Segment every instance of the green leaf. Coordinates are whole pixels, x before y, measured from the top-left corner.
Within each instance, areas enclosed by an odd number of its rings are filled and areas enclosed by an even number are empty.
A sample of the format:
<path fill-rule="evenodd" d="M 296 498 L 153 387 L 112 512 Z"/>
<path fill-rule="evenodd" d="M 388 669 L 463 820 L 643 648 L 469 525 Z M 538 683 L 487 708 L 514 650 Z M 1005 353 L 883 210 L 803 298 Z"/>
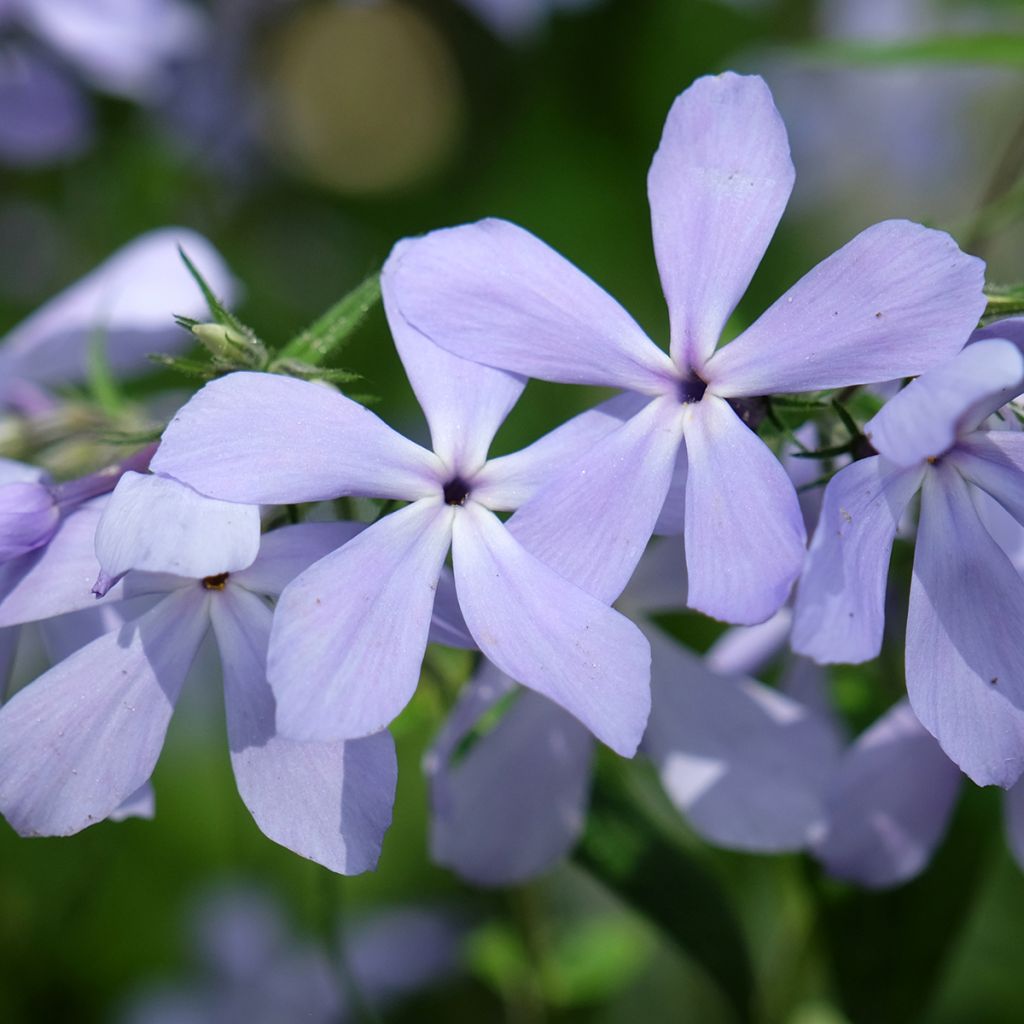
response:
<path fill-rule="evenodd" d="M 635 768 L 618 761 L 609 766 L 615 771 L 599 768 L 586 829 L 573 860 L 658 927 L 714 979 L 743 1022 L 752 1020 L 754 975 L 748 947 L 731 902 L 715 875 L 663 824 L 655 819 L 629 789 L 623 774 Z"/>
<path fill-rule="evenodd" d="M 1003 34 L 943 35 L 881 43 L 849 40 L 819 41 L 797 48 L 797 56 L 830 63 L 877 65 L 928 63 L 980 64 L 1024 67 L 1024 36 L 1007 32 Z"/>
<path fill-rule="evenodd" d="M 106 351 L 106 336 L 101 330 L 93 334 L 90 340 L 87 358 L 87 381 L 91 394 L 104 413 L 111 416 L 116 415 L 124 406 L 124 399 L 120 392 L 115 378 L 111 370 Z"/>
<path fill-rule="evenodd" d="M 253 332 L 248 328 L 232 313 L 228 310 L 214 293 L 206 281 L 180 245 L 178 252 L 187 269 L 202 293 L 209 309 L 211 315 L 217 323 L 254 337 Z M 189 318 L 177 318 L 180 322 Z"/>
<path fill-rule="evenodd" d="M 379 303 L 381 295 L 379 274 L 374 274 L 334 305 L 309 327 L 291 340 L 282 348 L 272 370 L 279 361 L 291 360 L 319 367 L 336 351 L 342 347 L 371 310 Z"/>
<path fill-rule="evenodd" d="M 928 870 L 912 883 L 889 891 L 873 892 L 818 878 L 820 913 L 830 951 L 830 960 L 842 1007 L 853 1024 L 908 1024 L 925 1016 L 929 999 L 937 992 L 946 963 L 965 924 L 986 871 L 992 835 L 998 836 L 996 794 L 972 788 L 963 797 L 951 830 Z"/>
<path fill-rule="evenodd" d="M 351 383 L 363 379 L 361 374 L 341 368 L 325 368 L 317 366 L 289 357 L 278 357 L 272 364 L 272 372 L 293 376 L 305 380 L 321 380 L 339 384 Z"/>
<path fill-rule="evenodd" d="M 186 376 L 203 380 L 210 380 L 218 375 L 218 368 L 211 363 L 198 360 L 173 356 L 161 353 L 149 354 L 148 358 L 153 362 L 171 369 Z"/>
<path fill-rule="evenodd" d="M 987 306 L 982 319 L 986 321 L 1017 315 L 1024 313 L 1024 284 L 1002 285 L 990 285 L 986 286 L 985 293 L 987 300 Z"/>

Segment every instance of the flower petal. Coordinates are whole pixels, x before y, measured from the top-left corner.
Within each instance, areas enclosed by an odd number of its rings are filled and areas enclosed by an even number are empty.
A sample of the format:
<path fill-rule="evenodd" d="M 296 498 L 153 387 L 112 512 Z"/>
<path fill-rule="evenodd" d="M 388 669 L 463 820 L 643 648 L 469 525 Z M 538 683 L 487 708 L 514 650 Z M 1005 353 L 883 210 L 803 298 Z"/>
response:
<path fill-rule="evenodd" d="M 161 475 L 127 472 L 119 480 L 103 511 L 96 532 L 96 552 L 103 572 L 112 578 L 118 578 L 131 570 L 170 574 L 196 579 L 244 569 L 252 564 L 260 549 L 260 516 L 258 507 L 208 498 L 175 479 Z"/>
<path fill-rule="evenodd" d="M 611 603 L 624 588 L 643 553 L 665 501 L 682 438 L 683 418 L 681 407 L 673 398 L 655 399 L 630 420 L 601 439 L 539 489 L 508 521 L 508 530 L 527 551 L 568 580 L 605 603 Z"/>
<path fill-rule="evenodd" d="M 376 866 L 384 835 L 390 824 L 397 777 L 397 762 L 393 740 L 387 732 L 350 742 L 301 743 L 278 736 L 275 724 L 276 701 L 266 678 L 266 654 L 271 628 L 272 611 L 258 596 L 230 584 L 211 600 L 211 618 L 223 665 L 229 742 L 232 763 L 240 794 L 262 832 L 275 842 L 334 871 L 352 876 Z"/>
<path fill-rule="evenodd" d="M 151 820 L 155 817 L 156 809 L 155 793 L 151 783 L 147 781 L 131 794 L 113 811 L 109 814 L 107 820 L 118 822 L 134 818 Z"/>
<path fill-rule="evenodd" d="M 342 546 L 366 529 L 366 524 L 352 521 L 306 522 L 284 526 L 263 535 L 260 541 L 259 554 L 249 567 L 231 574 L 232 583 L 258 594 L 277 597 L 292 580 L 319 560 Z"/>
<path fill-rule="evenodd" d="M 456 759 L 452 743 L 428 759 L 432 801 L 430 844 L 432 859 L 475 884 L 495 886 L 516 884 L 541 874 L 566 855 L 577 840 L 585 819 L 594 749 L 592 737 L 576 719 L 541 695 L 521 688 L 495 727 L 479 737 L 461 758 Z M 464 738 L 490 704 L 477 700 L 475 692 L 496 675 L 504 684 L 496 694 L 515 689 L 514 682 L 485 660 L 456 707 L 455 716 L 467 698 L 475 707 L 458 731 Z"/>
<path fill-rule="evenodd" d="M 1024 433 L 1004 431 L 979 432 L 972 434 L 960 441 L 949 459 L 964 477 L 991 496 L 1019 523 L 1024 524 Z"/>
<path fill-rule="evenodd" d="M 145 615 L 98 639 L 21 690 L 0 712 L 0 811 L 21 835 L 70 835 L 105 818 L 150 778 L 164 741 L 166 730 L 183 682 L 209 623 L 206 595 L 199 588 L 173 593 Z"/>
<path fill-rule="evenodd" d="M 835 475 L 826 487 L 820 518 L 809 548 L 796 599 L 792 649 L 821 663 L 858 663 L 876 657 L 881 649 L 885 611 L 885 592 L 892 546 L 901 517 L 919 486 L 924 472 L 922 468 L 899 469 L 877 456 L 852 463 Z"/>
<path fill-rule="evenodd" d="M 392 335 L 401 360 L 430 427 L 433 448 L 452 472 L 471 473 L 483 465 L 495 434 L 525 388 L 525 378 L 460 358 L 441 348 L 407 322 L 401 312 L 401 283 L 394 270 L 404 250 L 413 243 L 401 240 L 394 248 L 382 271 L 381 282 L 384 307 Z"/>
<path fill-rule="evenodd" d="M 944 835 L 959 791 L 961 773 L 917 720 L 908 704 L 902 700 L 861 735 L 845 755 L 830 785 L 827 825 L 815 842 L 813 851 L 830 875 L 873 888 L 893 886 L 908 881 L 924 869 Z"/>
<path fill-rule="evenodd" d="M 1012 786 L 1024 771 L 1024 651 L 1014 610 L 1024 607 L 1024 582 L 980 522 L 966 483 L 953 466 L 941 462 L 930 468 L 924 480 L 907 627 L 906 654 L 907 691 L 916 716 L 952 760 L 978 785 Z"/>
<path fill-rule="evenodd" d="M 708 649 L 705 654 L 705 663 L 714 672 L 725 676 L 752 675 L 758 673 L 784 648 L 789 637 L 793 615 L 790 608 L 784 607 L 764 622 L 750 626 L 735 626 L 723 632 Z"/>
<path fill-rule="evenodd" d="M 719 396 L 732 397 L 806 391 L 885 381 L 919 374 L 952 358 L 963 346 L 985 308 L 983 287 L 984 262 L 961 252 L 950 235 L 905 221 L 888 221 L 870 227 L 807 274 L 734 341 L 718 351 L 706 366 L 705 378 Z"/>
<path fill-rule="evenodd" d="M 785 471 L 766 445 L 743 423 L 724 400 L 709 394 L 691 406 L 684 426 L 689 464 L 686 498 L 685 534 L 690 607 L 732 623 L 752 624 L 766 620 L 784 603 L 803 561 L 805 538 L 803 522 L 795 490 Z"/>
<path fill-rule="evenodd" d="M 650 398 L 633 392 L 623 392 L 572 418 L 519 451 L 489 460 L 474 479 L 473 493 L 475 498 L 494 510 L 513 510 L 518 508 L 596 444 L 638 413 L 650 402 Z"/>
<path fill-rule="evenodd" d="M 8 483 L 0 486 L 0 562 L 5 562 L 31 552 L 46 544 L 54 534 L 60 518 L 60 510 L 49 488 L 45 484 L 25 481 Z"/>
<path fill-rule="evenodd" d="M 438 231 L 406 242 L 391 274 L 401 313 L 411 325 L 447 350 L 459 356 L 516 373 L 551 381 L 614 387 L 658 394 L 667 378 L 675 376 L 672 363 L 616 301 L 577 268 L 529 232 L 504 220 L 491 219 Z"/>
<path fill-rule="evenodd" d="M 62 520 L 48 546 L 0 566 L 0 627 L 42 620 L 73 611 L 94 607 L 98 601 L 91 589 L 101 569 L 95 554 L 95 533 L 107 497 L 103 496 L 80 506 Z M 120 587 L 115 587 L 106 596 L 105 600 L 114 601 L 122 596 Z"/>
<path fill-rule="evenodd" d="M 961 435 L 970 430 L 1024 389 L 1024 358 L 1016 347 L 1008 341 L 988 340 L 971 344 L 949 362 L 925 373 L 895 395 L 864 427 L 865 434 L 879 453 L 897 465 L 908 466 L 946 453 Z"/>
<path fill-rule="evenodd" d="M 476 650 L 476 643 L 469 632 L 459 605 L 453 574 L 446 565 L 441 572 L 436 590 L 429 637 L 429 642 L 462 649 Z"/>
<path fill-rule="evenodd" d="M 627 619 L 575 586 L 526 551 L 490 511 L 471 502 L 454 515 L 453 560 L 458 596 L 467 624 L 481 651 L 506 674 L 543 694 L 573 714 L 601 740 L 623 756 L 633 756 L 643 732 L 649 711 L 648 647 L 641 633 Z"/>
<path fill-rule="evenodd" d="M 285 588 L 277 605 L 268 658 L 270 681 L 278 702 L 278 725 L 282 735 L 299 740 L 318 741 L 359 738 L 380 732 L 400 713 L 415 692 L 426 644 L 439 574 L 451 541 L 453 508 L 431 500 L 414 503 L 382 518 L 341 548 L 317 562 Z"/>
<path fill-rule="evenodd" d="M 105 356 L 115 374 L 141 371 L 152 365 L 147 355 L 155 351 L 179 350 L 189 344 L 189 335 L 174 323 L 174 314 L 201 318 L 208 315 L 203 297 L 179 256 L 179 245 L 185 250 L 218 296 L 229 305 L 236 291 L 235 283 L 221 256 L 204 237 L 186 228 L 170 227 L 147 232 L 118 250 L 102 264 L 10 330 L 0 347 L 0 380 L 17 378 L 53 385 L 76 382 L 87 375 L 91 338 L 102 337 Z"/>
<path fill-rule="evenodd" d="M 652 649 L 652 713 L 643 748 L 654 762 L 669 798 L 702 836 L 714 843 L 731 848 L 769 852 L 802 849 L 824 814 L 825 786 L 840 751 L 831 726 L 795 700 L 750 679 L 721 677 L 710 671 L 700 658 L 650 625 L 644 629 Z"/>
<path fill-rule="evenodd" d="M 634 613 L 651 613 L 684 610 L 687 606 L 687 583 L 684 542 L 681 536 L 658 538 L 650 543 L 617 603 L 618 607 L 631 617 L 635 617 Z"/>
<path fill-rule="evenodd" d="M 794 173 L 785 127 L 762 78 L 728 73 L 698 78 L 673 104 L 649 172 L 648 185 L 656 257 L 672 320 L 671 356 L 681 365 L 699 369 L 713 352 L 726 321 L 744 293 L 778 225 L 792 190 Z"/>
<path fill-rule="evenodd" d="M 392 430 L 372 412 L 325 385 L 273 374 L 237 372 L 207 384 L 178 412 L 164 433 L 161 445 L 151 461 L 151 470 L 180 479 L 202 493 L 225 500 L 256 504 L 278 504 L 332 499 L 342 495 L 411 499 L 436 493 L 443 469 L 437 457 Z"/>

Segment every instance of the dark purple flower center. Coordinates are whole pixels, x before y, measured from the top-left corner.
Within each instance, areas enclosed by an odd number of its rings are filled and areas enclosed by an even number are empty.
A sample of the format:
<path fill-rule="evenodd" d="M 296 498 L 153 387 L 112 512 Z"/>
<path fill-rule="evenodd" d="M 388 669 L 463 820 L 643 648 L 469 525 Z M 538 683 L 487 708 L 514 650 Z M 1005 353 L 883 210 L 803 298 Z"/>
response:
<path fill-rule="evenodd" d="M 678 383 L 678 396 L 681 403 L 686 404 L 695 403 L 701 401 L 706 391 L 707 387 L 706 383 L 698 377 L 694 377 L 686 379 L 681 379 Z"/>
<path fill-rule="evenodd" d="M 453 506 L 459 506 L 464 505 L 470 493 L 470 487 L 461 477 L 456 476 L 444 485 L 443 494 L 446 503 Z"/>
<path fill-rule="evenodd" d="M 224 590 L 227 581 L 229 577 L 229 573 L 225 572 L 220 574 L 203 578 L 202 583 L 203 588 L 207 590 L 213 590 L 220 591 Z"/>

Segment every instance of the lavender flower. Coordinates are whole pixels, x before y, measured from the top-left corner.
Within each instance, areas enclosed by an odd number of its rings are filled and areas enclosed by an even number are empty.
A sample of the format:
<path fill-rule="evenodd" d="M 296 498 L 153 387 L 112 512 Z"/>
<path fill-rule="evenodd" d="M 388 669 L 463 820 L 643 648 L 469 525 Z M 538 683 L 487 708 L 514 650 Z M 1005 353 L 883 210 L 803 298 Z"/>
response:
<path fill-rule="evenodd" d="M 948 364 L 924 374 L 889 401 L 864 429 L 880 455 L 851 464 L 830 481 L 797 596 L 793 648 L 822 663 L 863 661 L 878 655 L 882 639 L 885 586 L 890 552 L 899 521 L 914 494 L 922 492 L 907 628 L 906 655 L 907 690 L 914 712 L 949 757 L 978 784 L 1010 787 L 1024 771 L 1024 658 L 1012 610 L 1024 606 L 1024 581 L 984 526 L 971 497 L 976 488 L 986 492 L 1019 522 L 1024 522 L 1024 433 L 984 428 L 987 417 L 1024 389 L 1024 359 L 1012 342 L 985 338 L 968 346 Z"/>
<path fill-rule="evenodd" d="M 650 640 L 652 652 L 652 715 L 641 748 L 654 762 L 668 797 L 699 835 L 718 846 L 749 851 L 770 852 L 803 849 L 824 820 L 826 790 L 840 752 L 831 721 L 797 701 L 748 678 L 735 657 L 728 673 L 718 672 L 651 623 L 650 613 L 679 609 L 685 602 L 685 583 L 670 556 L 678 542 L 663 540 L 651 546 L 620 601 Z M 512 885 L 545 871 L 569 852 L 583 828 L 589 796 L 594 743 L 573 718 L 540 695 L 522 690 L 485 659 L 462 695 L 423 763 L 431 784 L 431 852 L 434 859 L 477 885 Z M 472 733 L 509 701 L 496 725 L 488 723 L 479 737 Z"/>
<path fill-rule="evenodd" d="M 396 311 L 392 274 L 400 249 L 383 271 L 384 303 L 399 352 L 430 426 L 435 451 L 428 451 L 397 434 L 365 408 L 321 385 L 266 374 L 236 373 L 207 385 L 170 423 L 152 466 L 204 493 L 230 501 L 270 504 L 330 499 L 346 494 L 410 501 L 304 573 L 283 592 L 276 610 L 268 663 L 282 733 L 302 740 L 352 738 L 380 731 L 403 709 L 416 688 L 442 564 L 451 547 L 458 601 L 470 634 L 489 659 L 510 675 L 564 707 L 618 753 L 633 755 L 650 711 L 648 645 L 634 625 L 544 563 L 520 537 L 515 519 L 504 525 L 494 511 L 515 508 L 550 468 L 552 452 L 572 448 L 571 431 L 515 454 L 487 461 L 486 454 L 495 432 L 524 387 L 523 379 L 451 356 L 412 330 Z M 559 536 L 558 544 L 571 547 L 578 538 Z"/>
<path fill-rule="evenodd" d="M 229 303 L 236 293 L 236 284 L 221 256 L 205 238 L 189 229 L 169 227 L 147 232 L 121 248 L 91 272 L 38 309 L 0 339 L 0 408 L 12 404 L 24 384 L 52 387 L 80 381 L 86 376 L 90 341 L 101 338 L 110 368 L 119 375 L 136 372 L 150 365 L 146 356 L 156 351 L 177 349 L 188 342 L 188 335 L 174 324 L 173 314 L 200 316 L 206 311 L 202 296 L 179 257 L 179 245 L 188 253 L 218 296 Z"/>
<path fill-rule="evenodd" d="M 264 597 L 279 594 L 289 579 L 360 529 L 354 524 L 304 524 L 269 533 L 260 545 L 258 509 L 204 498 L 172 480 L 129 473 L 118 485 L 99 524 L 95 543 L 106 575 L 122 572 L 134 549 L 137 563 L 150 571 L 131 573 L 126 594 L 154 599 L 147 610 L 87 645 L 19 692 L 0 712 L 0 811 L 22 835 L 70 835 L 108 816 L 150 778 L 188 670 L 211 625 L 221 653 L 231 759 L 240 794 L 261 830 L 276 842 L 334 870 L 352 875 L 374 866 L 390 816 L 397 770 L 393 742 L 386 732 L 351 743 L 298 743 L 279 737 L 275 724 L 275 701 L 266 680 L 265 662 L 272 612 Z"/>
<path fill-rule="evenodd" d="M 648 178 L 655 250 L 672 322 L 670 359 L 610 296 L 530 234 L 498 219 L 441 231 L 405 245 L 394 269 L 394 291 L 401 315 L 433 341 L 460 356 L 546 380 L 616 387 L 629 392 L 623 423 L 519 512 L 542 533 L 552 521 L 562 530 L 604 544 L 614 531 L 615 553 L 572 551 L 593 566 L 594 585 L 602 592 L 622 589 L 669 495 L 678 522 L 684 505 L 690 606 L 729 622 L 762 622 L 783 603 L 803 561 L 804 532 L 793 487 L 771 452 L 744 423 L 736 408 L 760 396 L 885 380 L 920 372 L 955 354 L 984 308 L 981 261 L 962 255 L 948 235 L 895 220 L 870 227 L 804 277 L 734 341 L 716 352 L 716 345 L 768 244 L 790 194 L 794 174 L 784 127 L 762 79 L 729 73 L 696 81 L 673 105 Z"/>
<path fill-rule="evenodd" d="M 79 79 L 99 90 L 139 102 L 153 102 L 167 88 L 170 63 L 194 50 L 205 34 L 205 19 L 197 7 L 181 0 L 6 0 L 0 12 L 0 33 L 12 33 L 13 41 L 0 38 L 0 159 L 13 165 L 32 166 L 75 156 L 90 142 L 93 112 Z"/>

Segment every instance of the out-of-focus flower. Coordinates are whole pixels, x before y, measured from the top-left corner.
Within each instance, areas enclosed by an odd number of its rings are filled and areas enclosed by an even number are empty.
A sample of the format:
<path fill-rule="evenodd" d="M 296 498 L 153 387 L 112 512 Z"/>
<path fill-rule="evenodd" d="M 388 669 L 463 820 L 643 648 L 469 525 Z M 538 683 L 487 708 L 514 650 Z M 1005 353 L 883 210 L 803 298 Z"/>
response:
<path fill-rule="evenodd" d="M 898 220 L 870 227 L 806 275 L 738 338 L 716 350 L 723 329 L 758 265 L 788 200 L 794 175 L 784 126 L 762 79 L 728 74 L 699 79 L 673 104 L 648 178 L 655 251 L 672 322 L 670 359 L 609 295 L 535 237 L 507 222 L 491 220 L 433 233 L 406 245 L 394 271 L 400 312 L 418 331 L 459 356 L 542 379 L 623 388 L 641 410 L 611 432 L 518 513 L 541 531 L 549 523 L 605 544 L 611 522 L 618 541 L 613 555 L 595 550 L 586 555 L 602 593 L 617 594 L 628 578 L 667 500 L 684 504 L 689 606 L 726 621 L 755 624 L 782 606 L 801 567 L 805 535 L 795 492 L 780 463 L 736 411 L 760 396 L 861 384 L 920 372 L 957 352 L 984 308 L 982 261 L 961 254 L 950 236 Z"/>
<path fill-rule="evenodd" d="M 278 902 L 260 890 L 237 886 L 207 895 L 193 914 L 192 942 L 201 974 L 185 983 L 160 985 L 134 999 L 119 1021 L 123 1024 L 274 1024 L 299 1020 L 308 1024 L 330 1024 L 359 1019 L 359 1006 L 370 1006 L 376 1013 L 432 987 L 444 984 L 458 975 L 464 926 L 457 916 L 442 908 L 407 906 L 384 910 L 343 925 L 338 946 L 345 963 L 334 962 L 323 948 L 294 934 Z"/>
<path fill-rule="evenodd" d="M 93 113 L 83 85 L 140 103 L 152 103 L 167 87 L 169 64 L 196 49 L 205 34 L 205 20 L 199 8 L 185 0 L 7 0 L 0 10 L 0 161 L 16 165 L 33 166 L 76 156 L 90 143 Z"/>
<path fill-rule="evenodd" d="M 490 461 L 486 455 L 497 429 L 524 389 L 522 378 L 452 356 L 412 330 L 397 311 L 392 268 L 403 259 L 401 245 L 387 262 L 382 279 L 385 308 L 398 351 L 430 426 L 434 450 L 429 452 L 398 434 L 362 406 L 321 385 L 268 374 L 236 373 L 210 383 L 180 411 L 167 429 L 153 467 L 215 497 L 262 504 L 327 500 L 343 495 L 383 497 L 412 503 L 379 519 L 362 534 L 303 573 L 282 595 L 276 610 L 268 664 L 282 733 L 304 739 L 350 738 L 379 731 L 403 709 L 416 689 L 442 565 L 451 548 L 458 601 L 468 629 L 481 650 L 503 671 L 562 705 L 618 753 L 633 756 L 649 712 L 649 652 L 643 636 L 628 620 L 554 570 L 519 538 L 516 520 L 503 525 L 494 512 L 517 508 L 550 468 L 551 449 L 573 450 L 566 435 Z M 583 539 L 552 529 L 554 545 L 568 548 Z"/>
<path fill-rule="evenodd" d="M 652 647 L 652 712 L 641 750 L 654 761 L 666 794 L 698 834 L 716 845 L 745 851 L 774 852 L 804 849 L 823 822 L 825 793 L 840 751 L 831 721 L 802 703 L 746 677 L 747 666 L 734 656 L 728 673 L 719 672 L 651 623 L 650 614 L 684 607 L 686 587 L 673 557 L 678 540 L 662 540 L 651 546 L 619 603 L 641 626 Z M 431 783 L 431 852 L 435 860 L 482 886 L 514 884 L 543 872 L 570 852 L 586 819 L 594 743 L 574 719 L 540 695 L 517 688 L 513 681 L 485 660 L 459 700 L 423 764 Z M 787 631 L 777 631 L 773 651 L 783 644 Z"/>
<path fill-rule="evenodd" d="M 597 0 L 459 0 L 462 4 L 490 28 L 495 34 L 514 42 L 534 36 L 550 17 L 557 13 L 577 11 L 592 6 Z"/>
<path fill-rule="evenodd" d="M 106 818 L 149 779 L 163 745 L 168 724 L 192 661 L 211 625 L 221 653 L 231 760 L 240 794 L 261 830 L 275 841 L 340 873 L 355 874 L 373 867 L 390 820 L 397 770 L 392 739 L 386 732 L 350 743 L 296 743 L 277 735 L 274 698 L 266 681 L 265 661 L 272 613 L 266 595 L 278 596 L 289 579 L 360 529 L 358 523 L 303 524 L 268 533 L 261 546 L 258 508 L 206 499 L 175 480 L 133 473 L 123 476 L 105 509 L 95 537 L 104 590 L 130 569 L 127 594 L 154 598 L 147 610 L 82 648 L 23 689 L 0 712 L 0 809 L 19 834 L 68 835 Z M 9 601 L 0 600 L 0 616 Z"/>
<path fill-rule="evenodd" d="M 82 380 L 86 376 L 91 343 L 102 343 L 106 361 L 117 374 L 135 373 L 150 365 L 146 357 L 153 352 L 179 349 L 190 342 L 188 334 L 175 325 L 173 315 L 202 316 L 206 308 L 201 294 L 179 256 L 179 245 L 189 256 L 219 297 L 228 304 L 236 296 L 237 286 L 221 256 L 206 238 L 186 228 L 166 227 L 143 234 L 120 249 L 83 278 L 53 298 L 0 338 L 0 407 L 9 406 L 26 386 L 54 387 Z"/>
<path fill-rule="evenodd" d="M 969 345 L 949 363 L 923 375 L 892 398 L 864 429 L 879 455 L 846 466 L 829 483 L 797 596 L 793 648 L 822 663 L 863 661 L 878 655 L 882 639 L 885 588 L 890 554 L 897 527 L 910 500 L 920 489 L 921 504 L 907 626 L 906 655 L 907 691 L 916 715 L 953 761 L 978 784 L 1013 785 L 1024 770 L 1024 652 L 1010 610 L 1024 605 L 1024 581 L 980 520 L 972 495 L 975 488 L 985 491 L 1024 524 L 1024 433 L 984 429 L 987 418 L 1024 389 L 1024 358 L 1012 342 L 986 338 Z"/>

